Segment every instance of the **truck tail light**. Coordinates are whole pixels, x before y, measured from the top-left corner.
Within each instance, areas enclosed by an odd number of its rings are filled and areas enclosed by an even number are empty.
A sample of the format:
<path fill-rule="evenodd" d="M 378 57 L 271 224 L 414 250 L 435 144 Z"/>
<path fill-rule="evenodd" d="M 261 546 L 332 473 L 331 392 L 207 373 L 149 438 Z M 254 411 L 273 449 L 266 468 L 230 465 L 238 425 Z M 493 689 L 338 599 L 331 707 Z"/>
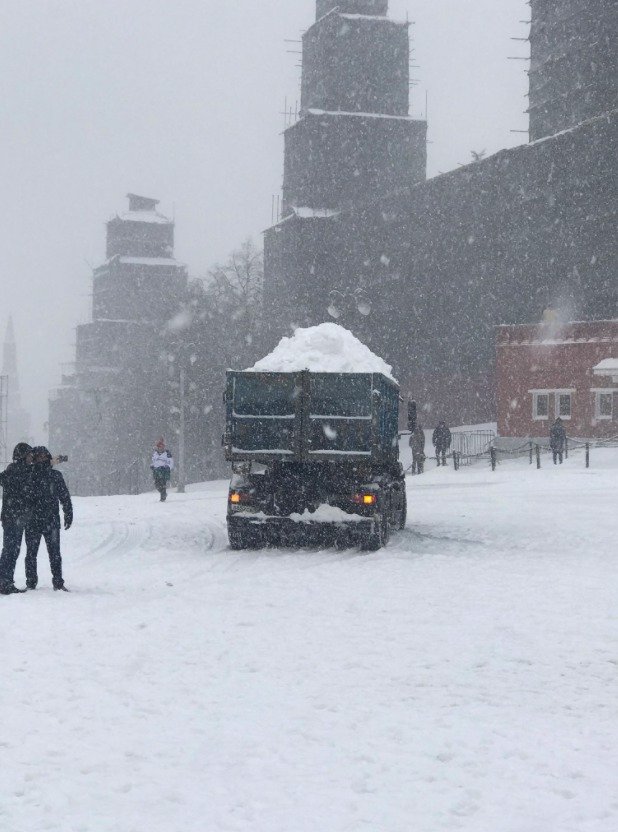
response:
<path fill-rule="evenodd" d="M 251 503 L 252 499 L 251 494 L 244 492 L 232 491 L 229 496 L 229 502 L 234 505 Z"/>
<path fill-rule="evenodd" d="M 359 505 L 372 506 L 376 504 L 377 500 L 377 495 L 370 493 L 364 493 L 360 494 L 357 494 L 352 497 L 352 502 Z"/>

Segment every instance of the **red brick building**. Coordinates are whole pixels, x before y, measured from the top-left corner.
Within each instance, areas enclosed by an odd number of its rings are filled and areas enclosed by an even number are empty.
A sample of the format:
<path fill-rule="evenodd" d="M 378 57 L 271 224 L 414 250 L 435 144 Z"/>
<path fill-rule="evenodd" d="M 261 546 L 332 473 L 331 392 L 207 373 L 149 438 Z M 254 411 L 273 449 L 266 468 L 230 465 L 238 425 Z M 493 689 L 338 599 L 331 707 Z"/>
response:
<path fill-rule="evenodd" d="M 618 381 L 609 369 L 616 363 L 606 360 L 618 358 L 618 320 L 561 323 L 548 318 L 540 324 L 498 326 L 497 349 L 497 397 L 498 435 L 502 437 L 547 437 L 550 426 L 557 416 L 563 418 L 568 436 L 585 438 L 618 436 Z"/>

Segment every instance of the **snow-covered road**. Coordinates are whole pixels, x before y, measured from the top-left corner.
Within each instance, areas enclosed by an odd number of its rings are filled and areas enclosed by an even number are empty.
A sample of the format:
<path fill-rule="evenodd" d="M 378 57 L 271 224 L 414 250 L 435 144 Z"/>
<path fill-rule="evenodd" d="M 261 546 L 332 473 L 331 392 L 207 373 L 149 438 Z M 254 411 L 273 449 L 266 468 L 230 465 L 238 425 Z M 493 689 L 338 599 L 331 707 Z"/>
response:
<path fill-rule="evenodd" d="M 48 568 L 41 553 L 41 590 L 0 600 L 0 828 L 6 832 L 325 832 L 609 832 L 618 828 L 618 450 L 595 452 L 589 472 L 577 454 L 561 468 L 534 469 L 521 462 L 503 464 L 495 474 L 483 466 L 466 470 L 434 469 L 409 481 L 409 526 L 380 553 L 322 551 L 233 553 L 226 548 L 224 482 L 200 486 L 161 505 L 152 496 L 76 500 L 76 526 L 63 537 L 68 595 L 50 592 Z"/>

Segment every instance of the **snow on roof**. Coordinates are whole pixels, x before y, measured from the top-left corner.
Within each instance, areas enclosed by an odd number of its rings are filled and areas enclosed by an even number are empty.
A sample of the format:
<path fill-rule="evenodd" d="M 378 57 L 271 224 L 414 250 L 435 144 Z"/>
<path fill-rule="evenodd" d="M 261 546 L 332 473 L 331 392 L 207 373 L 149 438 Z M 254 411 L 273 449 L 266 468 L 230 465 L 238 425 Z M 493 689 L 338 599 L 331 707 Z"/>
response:
<path fill-rule="evenodd" d="M 615 338 L 611 336 L 606 337 L 576 338 L 575 337 L 567 338 L 530 338 L 513 341 L 514 340 L 499 343 L 497 347 L 504 348 L 509 348 L 533 346 L 552 347 L 566 345 L 594 344 L 609 343 L 615 343 Z"/>
<path fill-rule="evenodd" d="M 306 207 L 292 207 L 292 210 L 296 216 L 302 219 L 311 218 L 330 218 L 338 216 L 341 212 L 339 210 L 331 209 L 317 209 Z"/>
<path fill-rule="evenodd" d="M 596 325 L 610 323 L 618 323 L 618 318 L 605 318 L 607 319 L 583 320 L 571 320 L 560 322 L 560 326 L 570 327 L 576 325 Z M 544 323 L 542 322 L 517 324 L 513 323 L 509 324 L 501 324 L 495 325 L 495 329 L 513 330 L 517 328 L 524 329 L 537 329 Z"/>
<path fill-rule="evenodd" d="M 582 127 L 608 118 L 611 113 L 618 111 L 614 110 L 599 116 L 595 116 L 592 118 L 584 120 L 573 126 L 560 131 L 551 135 L 542 137 L 536 140 L 529 142 L 523 146 L 528 148 L 537 146 L 564 135 L 570 134 L 578 130 Z"/>
<path fill-rule="evenodd" d="M 329 111 L 321 109 L 309 108 L 306 112 L 311 115 L 322 116 L 346 116 L 389 120 L 414 121 L 415 119 L 407 115 L 393 115 L 367 112 L 345 111 Z"/>
<path fill-rule="evenodd" d="M 383 15 L 374 15 L 354 13 L 345 13 L 337 12 L 338 16 L 341 18 L 353 20 L 366 20 L 389 23 L 398 26 L 410 26 L 409 21 L 395 20 Z"/>
<path fill-rule="evenodd" d="M 141 210 L 137 211 L 127 211 L 118 218 L 124 221 L 157 224 L 172 224 L 171 220 L 165 216 L 154 210 Z"/>
<path fill-rule="evenodd" d="M 117 259 L 118 262 L 125 264 L 153 266 L 170 267 L 184 267 L 184 264 L 172 258 L 137 257 L 123 256 L 111 259 Z"/>
<path fill-rule="evenodd" d="M 317 209 L 305 207 L 297 207 L 291 206 L 291 212 L 285 216 L 271 227 L 277 228 L 295 218 L 300 219 L 331 219 L 337 217 L 341 214 L 341 210 L 335 209 Z"/>
<path fill-rule="evenodd" d="M 135 325 L 139 326 L 144 325 L 144 322 L 131 319 L 122 319 L 100 318 L 95 318 L 92 323 L 97 324 L 102 323 L 125 324 Z"/>
<path fill-rule="evenodd" d="M 618 370 L 618 358 L 609 357 L 603 360 L 596 365 L 595 364 L 594 370 L 612 370 L 610 371 Z"/>
<path fill-rule="evenodd" d="M 609 376 L 614 377 L 615 380 L 618 380 L 618 358 L 610 357 L 603 360 L 593 367 L 593 374 L 601 376 Z"/>
<path fill-rule="evenodd" d="M 317 326 L 297 329 L 292 337 L 284 337 L 272 353 L 256 363 L 248 372 L 298 372 L 304 370 L 315 372 L 350 373 L 380 373 L 394 381 L 391 367 L 361 342 L 348 330 L 335 323 L 326 322 Z"/>

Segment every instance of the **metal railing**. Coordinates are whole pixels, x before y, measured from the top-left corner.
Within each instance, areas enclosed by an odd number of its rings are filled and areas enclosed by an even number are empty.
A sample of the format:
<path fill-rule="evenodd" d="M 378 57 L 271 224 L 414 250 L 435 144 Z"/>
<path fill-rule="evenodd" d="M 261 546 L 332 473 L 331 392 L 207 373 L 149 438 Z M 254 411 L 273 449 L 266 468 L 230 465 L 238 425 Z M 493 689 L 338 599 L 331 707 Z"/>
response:
<path fill-rule="evenodd" d="M 475 458 L 485 455 L 496 438 L 495 431 L 487 429 L 488 430 L 464 431 L 456 431 L 452 433 L 452 440 L 451 453 L 454 459 L 457 457 L 461 465 L 470 465 Z"/>
<path fill-rule="evenodd" d="M 496 437 L 493 431 L 468 432 L 453 433 L 453 450 L 447 454 L 447 459 L 451 459 L 455 470 L 484 460 L 489 463 L 494 472 L 502 460 L 509 458 L 517 458 L 528 457 L 530 466 L 535 464 L 537 469 L 541 469 L 543 455 L 553 455 L 554 451 L 549 444 L 529 440 L 512 449 L 500 448 L 495 445 Z M 580 439 L 567 437 L 563 451 L 564 458 L 568 460 L 570 451 L 585 450 L 584 459 L 585 467 L 590 468 L 591 450 L 618 446 L 618 436 L 601 439 Z M 426 456 L 424 461 L 437 460 L 436 456 Z M 412 472 L 412 464 L 406 468 L 406 473 Z"/>
<path fill-rule="evenodd" d="M 452 460 L 454 468 L 458 470 L 461 465 L 469 465 L 483 456 L 488 454 L 490 445 L 496 438 L 495 431 L 489 429 L 472 431 L 453 431 L 451 448 L 446 455 L 447 459 Z M 438 462 L 438 455 L 424 455 L 423 464 L 431 461 Z M 405 473 L 413 472 L 413 463 L 405 467 Z M 399 438 L 410 435 L 410 431 L 400 431 Z"/>
<path fill-rule="evenodd" d="M 501 458 L 528 456 L 530 465 L 536 464 L 537 470 L 542 468 L 542 454 L 562 456 L 568 460 L 569 452 L 575 450 L 585 450 L 584 459 L 586 469 L 590 467 L 591 450 L 595 448 L 618 447 L 618 436 L 605 439 L 580 439 L 567 437 L 562 452 L 553 449 L 551 445 L 530 440 L 515 448 L 511 449 L 497 448 L 493 442 L 487 454 L 479 454 L 476 458 L 477 460 L 488 457 L 492 470 L 496 470 Z"/>

